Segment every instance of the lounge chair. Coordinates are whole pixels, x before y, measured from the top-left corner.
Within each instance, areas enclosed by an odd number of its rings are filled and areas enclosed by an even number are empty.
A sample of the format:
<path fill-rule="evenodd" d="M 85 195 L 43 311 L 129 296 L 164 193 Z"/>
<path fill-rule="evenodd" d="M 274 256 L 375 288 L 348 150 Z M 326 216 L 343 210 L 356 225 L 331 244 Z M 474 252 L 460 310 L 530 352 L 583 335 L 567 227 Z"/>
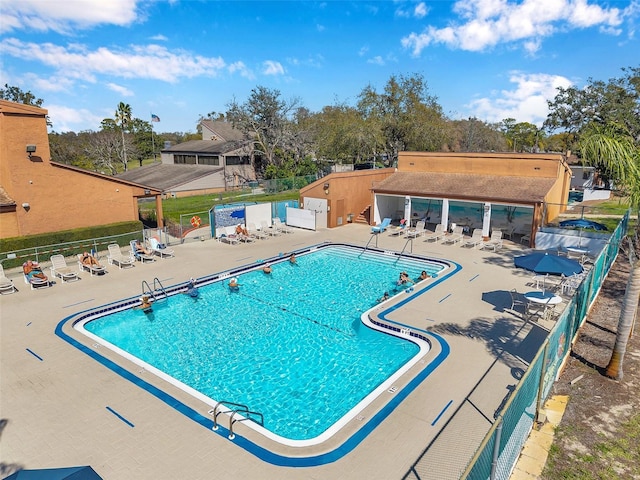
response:
<path fill-rule="evenodd" d="M 26 284 L 30 285 L 31 289 L 34 290 L 40 288 L 45 288 L 53 285 L 43 273 L 38 263 L 29 261 L 23 264 L 23 270 L 24 280 Z M 41 273 L 42 277 L 36 275 Z"/>
<path fill-rule="evenodd" d="M 57 277 L 61 279 L 62 283 L 79 280 L 80 278 L 75 270 L 68 266 L 67 267 L 66 261 L 64 256 L 60 254 L 50 256 L 51 265 L 50 269 L 52 277 Z"/>
<path fill-rule="evenodd" d="M 423 220 L 417 222 L 415 228 L 410 229 L 407 231 L 405 236 L 408 238 L 416 238 L 426 234 L 426 227 L 425 229 L 426 224 Z"/>
<path fill-rule="evenodd" d="M 451 234 L 445 236 L 442 244 L 451 244 L 455 245 L 458 242 L 462 242 L 464 238 L 464 233 L 463 226 L 456 226 Z"/>
<path fill-rule="evenodd" d="M 108 263 L 112 265 L 118 265 L 119 269 L 131 267 L 135 266 L 134 264 L 135 260 L 129 255 L 123 255 L 120 248 L 119 244 L 109 244 L 108 247 Z"/>
<path fill-rule="evenodd" d="M 483 240 L 478 246 L 479 249 L 487 248 L 491 248 L 495 251 L 503 246 L 503 232 L 496 229 L 492 231 L 491 237 L 487 241 Z"/>
<path fill-rule="evenodd" d="M 78 268 L 80 272 L 87 271 L 92 275 L 90 276 L 103 274 L 107 272 L 106 268 L 102 265 L 88 264 L 82 261 L 84 254 L 78 254 L 77 256 L 78 264 Z"/>
<path fill-rule="evenodd" d="M 470 246 L 473 248 L 475 248 L 482 243 L 483 239 L 483 234 L 482 229 L 477 228 L 473 230 L 471 237 L 462 240 L 461 245 L 463 247 Z"/>
<path fill-rule="evenodd" d="M 275 228 L 270 227 L 265 220 L 261 220 L 261 230 L 267 234 L 271 236 L 277 236 L 281 234 L 282 232 Z"/>
<path fill-rule="evenodd" d="M 173 249 L 167 247 L 163 244 L 161 244 L 157 238 L 153 237 L 148 239 L 149 246 L 153 254 L 160 256 L 161 258 L 170 257 L 174 257 L 175 253 Z"/>
<path fill-rule="evenodd" d="M 219 232 L 218 241 L 234 245 L 238 244 L 240 240 L 237 234 L 235 234 L 235 227 L 220 227 L 215 229 Z"/>
<path fill-rule="evenodd" d="M 390 236 L 401 236 L 408 231 L 407 227 L 407 223 L 405 219 L 402 219 L 399 226 L 392 227 L 389 229 L 390 233 Z"/>
<path fill-rule="evenodd" d="M 269 235 L 267 233 L 257 229 L 254 223 L 248 222 L 247 222 L 246 226 L 248 234 L 254 238 L 259 239 L 264 239 L 268 238 Z"/>
<path fill-rule="evenodd" d="M 385 231 L 390 225 L 392 220 L 390 217 L 385 217 L 381 223 L 376 225 L 372 227 L 372 233 L 381 233 Z"/>
<path fill-rule="evenodd" d="M 2 264 L 0 264 L 0 294 L 13 293 L 17 291 L 16 287 L 14 285 L 12 280 L 8 279 L 5 275 Z"/>
<path fill-rule="evenodd" d="M 434 232 L 426 234 L 425 237 L 426 235 L 425 241 L 437 241 L 445 237 L 446 233 L 446 232 L 443 225 L 441 224 L 436 224 Z"/>
<path fill-rule="evenodd" d="M 131 254 L 135 260 L 139 261 L 143 263 L 148 262 L 155 262 L 155 258 L 153 254 L 148 254 L 143 252 L 136 248 L 137 240 L 130 241 Z"/>
<path fill-rule="evenodd" d="M 287 234 L 288 233 L 293 233 L 293 230 L 290 228 L 277 217 L 276 217 L 272 219 L 273 225 L 274 228 L 278 229 L 283 233 Z"/>

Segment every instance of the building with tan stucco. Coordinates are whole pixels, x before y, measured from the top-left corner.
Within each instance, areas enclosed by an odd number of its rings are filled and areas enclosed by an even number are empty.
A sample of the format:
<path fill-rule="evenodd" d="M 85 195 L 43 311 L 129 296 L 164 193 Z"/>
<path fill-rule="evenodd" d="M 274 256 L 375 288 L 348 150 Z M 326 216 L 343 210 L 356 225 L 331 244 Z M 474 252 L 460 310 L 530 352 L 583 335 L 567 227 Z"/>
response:
<path fill-rule="evenodd" d="M 92 226 L 98 226 L 138 220 L 138 198 L 155 197 L 158 218 L 162 220 L 162 205 L 159 191 L 150 187 L 51 161 L 46 119 L 48 111 L 38 107 L 0 100 L 0 238 L 11 238 Z"/>

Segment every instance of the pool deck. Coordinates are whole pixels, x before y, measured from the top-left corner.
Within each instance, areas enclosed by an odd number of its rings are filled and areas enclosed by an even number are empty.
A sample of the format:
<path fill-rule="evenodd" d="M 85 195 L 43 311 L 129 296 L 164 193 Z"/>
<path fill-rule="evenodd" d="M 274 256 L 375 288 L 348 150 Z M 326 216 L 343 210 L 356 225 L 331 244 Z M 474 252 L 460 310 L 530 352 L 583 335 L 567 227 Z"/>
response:
<path fill-rule="evenodd" d="M 525 321 L 507 310 L 511 305 L 509 291 L 515 287 L 520 293 L 531 290 L 532 273 L 513 267 L 513 257 L 527 249 L 508 240 L 497 252 L 416 240 L 412 243 L 412 253 L 454 261 L 462 267 L 459 272 L 385 315 L 387 319 L 413 330 L 426 330 L 442 338 L 451 350 L 446 357 L 377 427 L 347 454 L 329 464 L 310 467 L 277 466 L 261 459 L 183 415 L 167 403 L 115 373 L 53 333 L 60 322 L 74 313 L 140 294 L 142 281 L 157 278 L 166 286 L 218 272 L 327 241 L 365 245 L 371 238 L 369 226 L 350 224 L 339 228 L 317 232 L 295 229 L 295 233 L 247 244 L 231 245 L 210 240 L 174 245 L 175 257 L 122 270 L 110 265 L 105 276 L 82 274 L 80 281 L 33 292 L 25 285 L 20 272 L 8 271 L 20 292 L 0 296 L 0 462 L 6 476 L 19 467 L 31 469 L 90 464 L 105 480 L 190 478 L 195 479 L 402 479 L 420 457 L 421 461 L 407 478 L 444 480 L 458 478 L 543 341 L 552 325 Z M 377 237 L 378 249 L 401 251 L 407 239 L 383 233 Z M 132 364 L 124 366 L 147 381 L 167 390 L 167 385 Z M 321 455 L 338 446 L 345 434 L 311 452 Z M 292 447 L 272 446 L 276 453 L 293 456 L 308 455 Z M 400 380 L 395 391 L 384 392 L 381 402 L 398 393 L 408 380 Z M 185 404 L 192 401 L 169 385 L 168 391 Z M 376 411 L 366 411 L 352 422 L 367 422 Z M 253 434 L 241 423 L 236 431 L 240 436 Z M 384 305 L 382 310 L 404 299 L 403 294 Z M 100 353 L 112 359 L 104 347 Z"/>

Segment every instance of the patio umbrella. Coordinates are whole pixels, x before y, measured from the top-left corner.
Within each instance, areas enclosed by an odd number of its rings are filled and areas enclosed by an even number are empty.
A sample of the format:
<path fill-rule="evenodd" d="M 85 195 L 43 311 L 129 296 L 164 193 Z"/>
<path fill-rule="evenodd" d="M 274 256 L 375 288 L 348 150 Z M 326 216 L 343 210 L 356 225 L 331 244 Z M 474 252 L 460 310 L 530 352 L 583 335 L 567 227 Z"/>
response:
<path fill-rule="evenodd" d="M 582 265 L 578 262 L 568 258 L 541 252 L 534 253 L 514 258 L 514 263 L 516 267 L 529 270 L 539 274 L 546 274 L 572 276 L 570 275 L 581 273 L 583 269 Z"/>
<path fill-rule="evenodd" d="M 90 466 L 75 466 L 77 467 L 72 467 L 45 469 L 40 469 L 20 470 L 5 478 L 5 480 L 103 480 Z"/>
<path fill-rule="evenodd" d="M 587 229 L 593 229 L 597 231 L 607 231 L 608 229 L 606 226 L 600 223 L 582 218 L 578 219 L 565 220 L 559 223 L 560 226 L 565 227 L 573 227 Z"/>

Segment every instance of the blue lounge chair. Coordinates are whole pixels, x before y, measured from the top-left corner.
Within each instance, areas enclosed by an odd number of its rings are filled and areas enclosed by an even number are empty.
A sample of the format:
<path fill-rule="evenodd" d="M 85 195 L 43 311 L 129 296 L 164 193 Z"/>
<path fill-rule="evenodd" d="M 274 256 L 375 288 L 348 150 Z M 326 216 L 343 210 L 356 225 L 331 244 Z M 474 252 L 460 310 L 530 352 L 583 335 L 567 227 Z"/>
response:
<path fill-rule="evenodd" d="M 390 226 L 392 219 L 390 217 L 384 218 L 381 223 L 377 225 L 372 227 L 372 233 L 379 233 L 383 232 Z"/>

